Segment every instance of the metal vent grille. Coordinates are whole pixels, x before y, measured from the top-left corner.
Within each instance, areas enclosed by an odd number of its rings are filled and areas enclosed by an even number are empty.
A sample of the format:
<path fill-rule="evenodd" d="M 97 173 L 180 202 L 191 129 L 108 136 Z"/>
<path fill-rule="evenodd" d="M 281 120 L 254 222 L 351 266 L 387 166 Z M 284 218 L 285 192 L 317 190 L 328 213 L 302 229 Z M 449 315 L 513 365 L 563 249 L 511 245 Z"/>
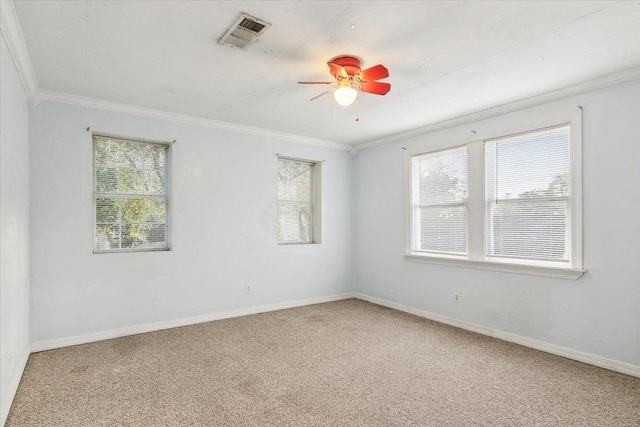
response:
<path fill-rule="evenodd" d="M 219 41 L 219 44 L 225 45 L 237 48 L 244 49 L 265 31 L 271 24 L 265 21 L 243 13 L 222 37 Z"/>

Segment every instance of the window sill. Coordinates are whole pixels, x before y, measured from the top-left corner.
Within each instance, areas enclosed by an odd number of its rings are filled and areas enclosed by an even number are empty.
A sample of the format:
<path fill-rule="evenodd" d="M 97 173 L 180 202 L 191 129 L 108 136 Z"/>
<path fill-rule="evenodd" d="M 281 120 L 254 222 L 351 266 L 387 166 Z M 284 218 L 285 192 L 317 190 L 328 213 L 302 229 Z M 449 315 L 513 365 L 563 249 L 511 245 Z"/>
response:
<path fill-rule="evenodd" d="M 122 253 L 130 253 L 153 252 L 169 252 L 173 250 L 170 248 L 144 248 L 140 249 L 125 249 L 103 250 L 93 250 L 93 254 L 101 254 Z"/>
<path fill-rule="evenodd" d="M 552 267 L 536 266 L 488 261 L 474 261 L 466 259 L 461 259 L 412 254 L 403 254 L 408 261 L 461 267 L 512 273 L 574 280 L 578 279 L 587 271 L 582 269 L 569 269 Z"/>
<path fill-rule="evenodd" d="M 303 245 L 311 246 L 320 244 L 320 242 L 278 242 L 277 245 L 280 246 L 305 246 Z"/>

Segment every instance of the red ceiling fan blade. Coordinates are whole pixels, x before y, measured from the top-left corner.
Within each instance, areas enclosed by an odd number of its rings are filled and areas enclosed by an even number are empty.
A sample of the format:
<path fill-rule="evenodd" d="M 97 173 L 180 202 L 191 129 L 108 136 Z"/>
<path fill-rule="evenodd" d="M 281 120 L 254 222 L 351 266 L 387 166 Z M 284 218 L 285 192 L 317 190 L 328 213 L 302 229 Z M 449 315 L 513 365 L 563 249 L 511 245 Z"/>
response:
<path fill-rule="evenodd" d="M 343 66 L 330 62 L 327 63 L 330 69 L 331 74 L 337 77 L 344 78 L 349 78 L 348 74 L 346 70 Z"/>
<path fill-rule="evenodd" d="M 309 101 L 312 101 L 318 98 L 319 98 L 324 95 L 332 92 L 336 90 L 337 88 L 338 87 L 334 87 L 310 99 Z"/>
<path fill-rule="evenodd" d="M 333 84 L 336 82 L 334 81 L 299 81 L 298 84 Z"/>
<path fill-rule="evenodd" d="M 387 94 L 390 90 L 391 86 L 389 83 L 375 82 L 367 82 L 363 83 L 359 86 L 359 90 L 363 92 L 379 95 L 383 95 Z"/>
<path fill-rule="evenodd" d="M 380 64 L 372 67 L 364 70 L 360 72 L 357 76 L 362 82 L 371 82 L 388 77 L 389 73 L 387 68 Z"/>

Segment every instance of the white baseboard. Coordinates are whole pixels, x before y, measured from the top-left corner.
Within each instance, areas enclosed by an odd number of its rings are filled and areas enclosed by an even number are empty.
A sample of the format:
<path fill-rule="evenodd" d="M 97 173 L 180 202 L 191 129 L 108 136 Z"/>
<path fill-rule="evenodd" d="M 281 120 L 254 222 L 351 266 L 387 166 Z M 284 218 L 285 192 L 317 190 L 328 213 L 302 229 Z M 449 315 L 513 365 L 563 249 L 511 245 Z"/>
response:
<path fill-rule="evenodd" d="M 224 319 L 291 308 L 355 298 L 439 322 L 528 347 L 636 377 L 640 377 L 640 367 L 544 342 L 452 318 L 359 293 L 346 293 L 341 294 L 246 308 L 148 324 L 134 326 L 63 338 L 36 342 L 31 344 L 31 353 L 126 336 Z M 19 384 L 20 377 L 15 380 L 15 387 L 9 405 Z"/>
<path fill-rule="evenodd" d="M 640 377 L 640 366 L 633 365 L 613 360 L 548 343 L 510 333 L 501 331 L 433 313 L 359 293 L 355 293 L 354 296 L 359 299 L 442 323 L 503 340 L 578 361 L 636 377 Z"/>
<path fill-rule="evenodd" d="M 20 368 L 18 372 L 14 372 L 12 376 L 9 380 L 9 392 L 5 397 L 4 395 L 2 401 L 0 404 L 0 426 L 4 426 L 10 410 L 10 408 L 18 388 L 25 368 L 29 357 L 29 353 L 27 352 L 23 355 L 23 359 L 20 364 Z"/>
<path fill-rule="evenodd" d="M 133 326 L 86 334 L 36 342 L 31 344 L 31 351 L 32 353 L 115 338 L 132 335 L 213 321 L 273 311 L 354 298 L 354 294 L 350 293 L 341 294 L 273 304 L 246 308 L 178 319 Z"/>

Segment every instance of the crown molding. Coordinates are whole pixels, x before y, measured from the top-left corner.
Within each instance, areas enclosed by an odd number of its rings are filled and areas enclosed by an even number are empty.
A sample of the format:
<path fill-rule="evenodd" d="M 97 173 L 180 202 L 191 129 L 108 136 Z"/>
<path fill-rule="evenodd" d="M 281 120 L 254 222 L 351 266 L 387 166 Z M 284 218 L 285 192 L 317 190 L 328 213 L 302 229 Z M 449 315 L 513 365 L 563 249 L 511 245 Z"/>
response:
<path fill-rule="evenodd" d="M 27 102 L 29 106 L 36 106 L 39 102 L 39 96 L 38 85 L 28 51 L 12 0 L 2 0 L 0 3 L 0 30 L 4 36 L 15 65 L 24 87 L 27 97 Z"/>
<path fill-rule="evenodd" d="M 640 79 L 640 67 L 639 67 L 596 78 L 592 80 L 521 100 L 483 110 L 473 113 L 394 134 L 355 145 L 352 150 L 358 151 L 408 139 L 414 137 L 466 124 L 517 111 L 581 94 Z"/>
<path fill-rule="evenodd" d="M 50 91 L 42 90 L 38 93 L 42 100 L 113 112 L 139 116 L 163 120 L 185 124 L 205 127 L 263 137 L 312 145 L 341 150 L 349 151 L 354 147 L 348 144 L 302 136 L 283 132 L 236 124 L 193 116 L 169 112 L 109 101 Z"/>

